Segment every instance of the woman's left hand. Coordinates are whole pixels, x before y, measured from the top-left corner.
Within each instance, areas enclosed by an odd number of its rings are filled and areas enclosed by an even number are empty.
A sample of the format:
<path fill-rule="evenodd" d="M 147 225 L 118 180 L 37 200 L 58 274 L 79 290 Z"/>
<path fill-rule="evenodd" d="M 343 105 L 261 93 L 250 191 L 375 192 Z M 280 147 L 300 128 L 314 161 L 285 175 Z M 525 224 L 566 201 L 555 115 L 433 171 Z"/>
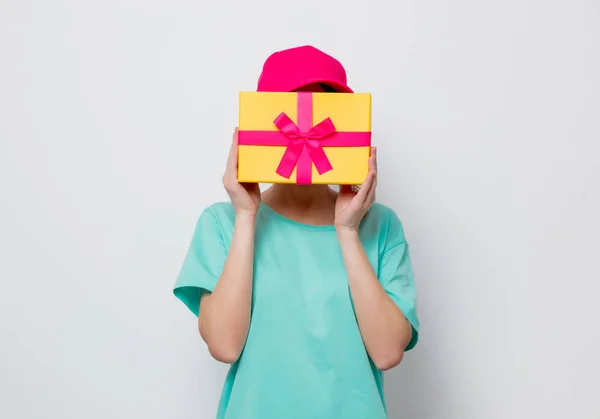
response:
<path fill-rule="evenodd" d="M 372 146 L 369 161 L 369 172 L 359 191 L 355 193 L 350 185 L 341 185 L 335 207 L 335 226 L 338 231 L 357 231 L 362 219 L 375 200 L 377 181 L 377 157 L 376 148 Z"/>

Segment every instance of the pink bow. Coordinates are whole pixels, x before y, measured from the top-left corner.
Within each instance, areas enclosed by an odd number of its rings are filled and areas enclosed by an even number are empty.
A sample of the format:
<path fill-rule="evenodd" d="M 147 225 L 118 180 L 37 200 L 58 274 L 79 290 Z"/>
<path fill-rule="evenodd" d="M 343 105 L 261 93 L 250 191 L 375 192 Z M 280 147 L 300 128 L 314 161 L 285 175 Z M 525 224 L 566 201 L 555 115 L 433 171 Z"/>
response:
<path fill-rule="evenodd" d="M 314 126 L 306 133 L 302 133 L 298 127 L 284 111 L 274 120 L 274 123 L 283 135 L 288 138 L 288 143 L 284 154 L 276 171 L 279 175 L 289 179 L 293 171 L 297 166 L 301 155 L 305 146 L 311 161 L 315 166 L 320 175 L 332 170 L 332 166 L 323 149 L 320 141 L 336 131 L 334 124 L 329 117 L 318 124 Z M 298 173 L 298 176 L 304 178 L 311 175 Z M 304 170 L 312 170 L 312 164 Z"/>

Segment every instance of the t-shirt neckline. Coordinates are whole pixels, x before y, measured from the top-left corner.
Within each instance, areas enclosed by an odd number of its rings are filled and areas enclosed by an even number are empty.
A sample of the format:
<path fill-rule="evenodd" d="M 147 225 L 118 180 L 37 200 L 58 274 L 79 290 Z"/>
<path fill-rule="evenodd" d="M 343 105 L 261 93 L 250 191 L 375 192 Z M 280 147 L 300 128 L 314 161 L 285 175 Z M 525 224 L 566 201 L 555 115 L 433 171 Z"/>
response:
<path fill-rule="evenodd" d="M 334 231 L 336 227 L 332 224 L 326 225 L 315 225 L 303 223 L 293 220 L 283 215 L 276 211 L 266 204 L 261 202 L 260 206 L 268 213 L 277 219 L 286 223 L 307 229 L 317 230 Z"/>

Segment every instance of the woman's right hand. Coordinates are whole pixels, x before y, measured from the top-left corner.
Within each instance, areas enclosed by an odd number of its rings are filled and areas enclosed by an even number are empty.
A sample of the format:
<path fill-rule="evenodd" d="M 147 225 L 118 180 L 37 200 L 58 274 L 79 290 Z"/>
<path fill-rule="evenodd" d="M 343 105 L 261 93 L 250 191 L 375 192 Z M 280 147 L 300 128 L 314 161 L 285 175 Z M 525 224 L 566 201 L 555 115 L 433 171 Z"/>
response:
<path fill-rule="evenodd" d="M 223 176 L 223 185 L 231 200 L 236 216 L 244 215 L 255 216 L 258 210 L 261 200 L 261 193 L 258 183 L 239 183 L 237 179 L 238 163 L 238 129 L 236 128 L 233 135 L 233 139 L 227 162 L 226 170 Z"/>

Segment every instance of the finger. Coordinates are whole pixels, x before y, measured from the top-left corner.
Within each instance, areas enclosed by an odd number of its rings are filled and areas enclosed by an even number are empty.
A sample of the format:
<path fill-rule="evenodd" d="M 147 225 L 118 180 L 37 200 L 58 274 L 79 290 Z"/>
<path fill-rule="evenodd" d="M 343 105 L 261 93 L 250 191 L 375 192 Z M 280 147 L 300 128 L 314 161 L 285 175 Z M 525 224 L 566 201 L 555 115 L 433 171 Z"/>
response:
<path fill-rule="evenodd" d="M 375 202 L 376 197 L 377 181 L 377 175 L 378 174 L 374 173 L 373 178 L 373 180 L 370 191 L 369 190 L 366 200 L 366 202 L 370 207 L 373 202 Z"/>
<path fill-rule="evenodd" d="M 372 147 L 371 150 L 371 155 L 369 161 L 370 164 L 369 165 L 370 170 L 377 172 L 377 149 L 376 147 Z"/>
<path fill-rule="evenodd" d="M 369 205 L 374 202 L 375 198 L 377 182 L 377 148 L 372 146 L 371 150 L 371 154 L 369 160 L 369 174 L 373 179 L 367 192 L 366 201 Z"/>
<path fill-rule="evenodd" d="M 373 158 L 373 170 L 376 174 L 377 172 L 377 147 L 373 147 L 371 150 L 371 155 Z"/>
<path fill-rule="evenodd" d="M 367 176 L 360 189 L 356 195 L 354 199 L 355 199 L 360 202 L 363 203 L 365 202 L 373 184 L 375 176 L 374 177 L 374 172 L 370 171 Z"/>
<path fill-rule="evenodd" d="M 230 174 L 237 172 L 238 160 L 238 128 L 236 127 L 232 138 L 232 142 L 229 153 L 227 163 L 226 169 Z"/>
<path fill-rule="evenodd" d="M 235 152 L 237 148 L 237 128 L 235 128 L 232 138 L 232 144 L 231 142 L 229 153 L 228 152 L 227 167 L 229 168 Z"/>

